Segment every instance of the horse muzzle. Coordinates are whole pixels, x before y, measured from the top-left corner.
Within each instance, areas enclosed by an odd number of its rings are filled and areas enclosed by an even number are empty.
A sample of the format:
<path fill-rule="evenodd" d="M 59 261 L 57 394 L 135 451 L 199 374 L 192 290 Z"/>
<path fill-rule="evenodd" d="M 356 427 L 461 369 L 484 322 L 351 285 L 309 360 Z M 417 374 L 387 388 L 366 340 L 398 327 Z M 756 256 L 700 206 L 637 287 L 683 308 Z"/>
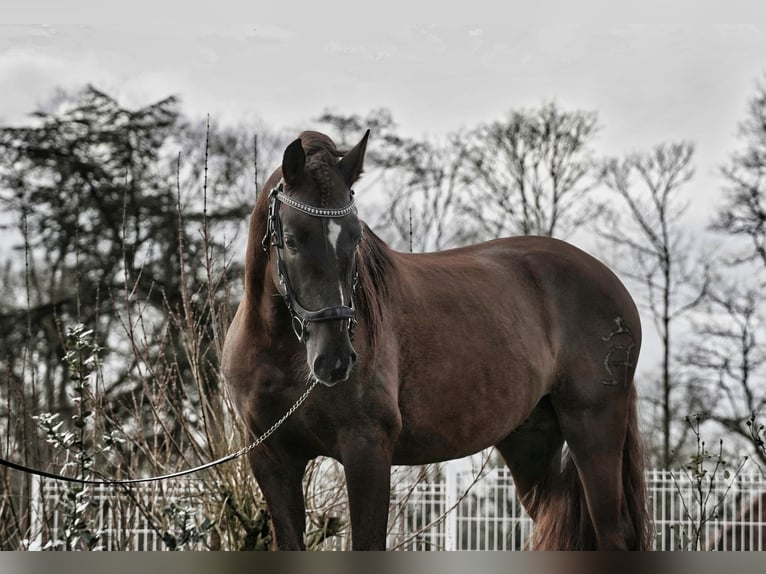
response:
<path fill-rule="evenodd" d="M 354 366 L 357 361 L 357 354 L 352 348 L 349 353 L 340 354 L 334 353 L 324 354 L 320 354 L 315 358 L 311 367 L 313 376 L 324 386 L 331 387 L 339 383 L 349 379 Z"/>

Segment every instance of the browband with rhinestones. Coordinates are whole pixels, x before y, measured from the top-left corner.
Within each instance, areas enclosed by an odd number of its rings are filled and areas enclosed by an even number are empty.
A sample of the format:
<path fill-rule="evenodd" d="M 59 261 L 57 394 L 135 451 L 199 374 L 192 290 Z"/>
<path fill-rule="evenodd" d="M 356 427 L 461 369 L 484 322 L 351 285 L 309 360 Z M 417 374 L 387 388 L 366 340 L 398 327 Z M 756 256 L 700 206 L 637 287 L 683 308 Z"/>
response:
<path fill-rule="evenodd" d="M 275 188 L 272 192 L 278 200 L 292 208 L 311 216 L 320 217 L 327 217 L 336 218 L 346 216 L 354 210 L 355 203 L 353 197 L 349 203 L 345 206 L 337 209 L 317 207 L 302 203 L 283 193 L 280 188 Z"/>

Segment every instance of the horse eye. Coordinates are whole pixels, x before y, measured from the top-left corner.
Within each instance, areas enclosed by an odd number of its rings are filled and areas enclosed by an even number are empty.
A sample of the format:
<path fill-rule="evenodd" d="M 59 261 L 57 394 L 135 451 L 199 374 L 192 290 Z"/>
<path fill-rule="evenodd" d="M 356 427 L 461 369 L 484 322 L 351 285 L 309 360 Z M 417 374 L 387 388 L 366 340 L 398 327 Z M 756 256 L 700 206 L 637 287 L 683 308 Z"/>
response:
<path fill-rule="evenodd" d="M 297 250 L 298 247 L 296 241 L 291 237 L 286 237 L 284 240 L 285 246 L 292 250 Z"/>

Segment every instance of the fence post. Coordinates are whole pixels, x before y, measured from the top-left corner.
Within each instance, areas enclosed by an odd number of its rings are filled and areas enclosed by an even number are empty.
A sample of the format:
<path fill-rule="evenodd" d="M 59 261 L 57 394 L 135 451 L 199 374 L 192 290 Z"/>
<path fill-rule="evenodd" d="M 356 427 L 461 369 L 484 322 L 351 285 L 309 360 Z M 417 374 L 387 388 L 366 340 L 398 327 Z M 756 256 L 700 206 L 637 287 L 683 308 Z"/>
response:
<path fill-rule="evenodd" d="M 450 551 L 457 550 L 457 492 L 458 488 L 457 471 L 459 464 L 457 461 L 448 461 L 445 465 L 445 512 L 448 512 L 445 522 L 445 550 Z"/>
<path fill-rule="evenodd" d="M 30 500 L 29 541 L 28 550 L 33 551 L 38 551 L 42 549 L 43 541 L 43 529 L 44 525 L 43 514 L 43 499 L 42 477 L 36 475 L 32 475 L 30 481 Z"/>

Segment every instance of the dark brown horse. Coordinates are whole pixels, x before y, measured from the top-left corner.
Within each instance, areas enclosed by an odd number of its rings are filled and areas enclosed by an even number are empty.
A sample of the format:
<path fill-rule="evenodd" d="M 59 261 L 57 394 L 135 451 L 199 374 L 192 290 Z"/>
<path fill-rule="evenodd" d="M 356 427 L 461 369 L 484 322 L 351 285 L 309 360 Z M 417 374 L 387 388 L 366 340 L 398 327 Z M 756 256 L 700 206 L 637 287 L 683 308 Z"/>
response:
<path fill-rule="evenodd" d="M 245 293 L 226 338 L 222 369 L 251 431 L 259 435 L 281 416 L 315 378 L 322 384 L 278 431 L 250 454 L 252 467 L 272 515 L 276 547 L 283 549 L 303 549 L 305 523 L 302 478 L 308 461 L 322 454 L 339 460 L 345 468 L 354 549 L 385 548 L 391 466 L 429 463 L 466 456 L 494 444 L 510 467 L 523 503 L 535 522 L 534 549 L 644 549 L 650 546 L 641 443 L 638 431 L 633 377 L 641 341 L 640 319 L 631 297 L 615 275 L 599 261 L 567 243 L 546 237 L 512 237 L 439 253 L 409 254 L 393 251 L 357 218 L 351 187 L 361 174 L 368 134 L 349 152 L 341 153 L 327 136 L 307 131 L 285 149 L 282 166 L 271 175 L 252 212 L 246 258 Z"/>

